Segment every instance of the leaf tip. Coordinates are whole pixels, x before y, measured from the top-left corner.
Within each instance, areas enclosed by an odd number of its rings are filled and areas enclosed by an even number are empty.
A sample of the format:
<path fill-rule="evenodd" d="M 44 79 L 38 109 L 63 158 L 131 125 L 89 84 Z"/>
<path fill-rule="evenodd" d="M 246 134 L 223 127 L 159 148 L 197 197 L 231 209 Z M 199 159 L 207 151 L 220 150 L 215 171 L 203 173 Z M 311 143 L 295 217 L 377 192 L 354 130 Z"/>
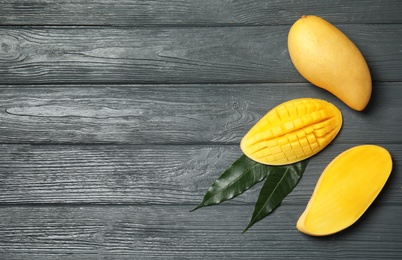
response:
<path fill-rule="evenodd" d="M 202 207 L 204 205 L 201 203 L 195 207 L 188 212 L 192 212 Z"/>
<path fill-rule="evenodd" d="M 253 224 L 250 224 L 246 226 L 246 227 L 242 232 L 243 235 L 252 225 Z"/>

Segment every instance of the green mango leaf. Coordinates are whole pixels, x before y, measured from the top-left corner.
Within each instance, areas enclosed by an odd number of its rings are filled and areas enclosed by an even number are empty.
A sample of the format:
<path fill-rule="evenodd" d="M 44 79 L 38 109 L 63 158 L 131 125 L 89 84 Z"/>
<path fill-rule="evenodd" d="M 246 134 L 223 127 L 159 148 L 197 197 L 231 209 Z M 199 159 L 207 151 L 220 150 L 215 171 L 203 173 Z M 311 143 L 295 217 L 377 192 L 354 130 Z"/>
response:
<path fill-rule="evenodd" d="M 268 175 L 260 191 L 259 197 L 258 197 L 252 217 L 247 227 L 244 229 L 243 233 L 247 231 L 251 226 L 266 216 L 270 214 L 273 210 L 279 206 L 282 201 L 293 189 L 297 184 L 303 173 L 307 165 L 309 160 L 307 159 L 297 163 L 281 166 L 272 166 Z"/>
<path fill-rule="evenodd" d="M 190 211 L 198 209 L 204 206 L 214 205 L 233 198 L 243 193 L 257 183 L 263 180 L 269 173 L 272 166 L 264 165 L 256 162 L 250 159 L 247 156 L 243 155 L 233 163 L 210 187 L 200 204 Z"/>

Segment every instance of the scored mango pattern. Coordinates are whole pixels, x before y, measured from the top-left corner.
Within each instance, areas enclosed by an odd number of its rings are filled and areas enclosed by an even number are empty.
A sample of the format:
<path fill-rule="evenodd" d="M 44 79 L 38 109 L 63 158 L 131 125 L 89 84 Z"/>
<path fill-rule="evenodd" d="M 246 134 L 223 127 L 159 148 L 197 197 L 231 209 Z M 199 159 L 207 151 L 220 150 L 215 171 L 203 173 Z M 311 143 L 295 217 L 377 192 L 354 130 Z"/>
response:
<path fill-rule="evenodd" d="M 305 159 L 315 154 L 324 148 L 333 140 L 340 130 L 342 123 L 342 116 L 339 110 L 332 104 L 323 100 L 306 98 L 288 101 L 276 107 L 269 112 L 246 134 L 241 143 L 241 148 L 246 155 L 257 162 L 276 165 L 287 164 Z"/>

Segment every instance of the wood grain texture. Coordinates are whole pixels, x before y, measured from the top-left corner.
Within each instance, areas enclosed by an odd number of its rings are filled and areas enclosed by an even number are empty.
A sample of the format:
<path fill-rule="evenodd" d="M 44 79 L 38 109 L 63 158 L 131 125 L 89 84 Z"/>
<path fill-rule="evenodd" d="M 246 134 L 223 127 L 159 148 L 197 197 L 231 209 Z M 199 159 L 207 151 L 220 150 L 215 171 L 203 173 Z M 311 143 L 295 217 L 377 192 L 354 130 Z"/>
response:
<path fill-rule="evenodd" d="M 157 146 L 108 146 L 34 145 L 1 145 L 0 150 L 0 204 L 58 204 L 62 203 L 71 204 L 127 204 L 138 205 L 161 204 L 171 205 L 186 204 L 189 210 L 199 203 L 213 181 L 241 155 L 240 147 L 236 146 L 169 146 L 165 145 Z M 306 204 L 320 175 L 328 163 L 340 153 L 357 144 L 344 144 L 334 143 L 312 158 L 299 184 L 284 201 L 295 205 Z M 402 177 L 399 173 L 402 159 L 402 144 L 378 144 L 388 149 L 394 159 L 394 171 L 381 198 L 381 204 L 402 205 Z M 233 202 L 224 203 L 255 203 L 260 185 L 237 197 Z"/>
<path fill-rule="evenodd" d="M 252 83 L 287 82 L 305 82 L 292 65 L 287 50 L 287 34 L 290 26 L 183 28 L 85 28 L 0 29 L 0 84 L 61 83 L 214 83 Z M 356 44 L 365 56 L 370 68 L 374 81 L 402 81 L 401 69 L 402 47 L 400 41 L 402 30 L 402 24 L 342 25 L 340 27 Z"/>
<path fill-rule="evenodd" d="M 336 0 L 323 3 L 318 1 L 302 0 L 293 0 L 289 1 L 273 0 L 269 1 L 261 0 L 237 1 L 219 0 L 206 0 L 202 1 L 192 0 L 184 1 L 180 0 L 162 1 L 120 0 L 116 1 L 106 0 L 100 0 L 87 2 L 78 0 L 55 1 L 49 0 L 19 0 L 15 1 L 0 1 L 0 25 L 59 25 L 134 26 L 221 26 L 291 24 L 302 15 L 307 14 L 321 15 L 335 23 L 402 23 L 402 3 L 397 0 L 379 1 L 358 1 Z"/>
<path fill-rule="evenodd" d="M 238 84 L 150 85 L 96 85 L 92 86 L 78 85 L 51 86 L 45 85 L 17 86 L 9 85 L 0 88 L 0 118 L 2 127 L 0 138 L 0 143 L 39 143 L 56 144 L 65 143 L 92 144 L 96 143 L 109 144 L 200 144 L 204 143 L 227 144 L 238 144 L 246 132 L 264 115 L 275 106 L 290 99 L 305 97 L 320 98 L 331 102 L 341 109 L 344 120 L 343 127 L 336 142 L 347 143 L 402 143 L 402 137 L 399 130 L 402 120 L 402 109 L 399 98 L 402 94 L 402 83 L 376 83 L 370 103 L 362 114 L 352 110 L 331 94 L 307 83 L 293 84 L 274 83 L 276 84 Z"/>
<path fill-rule="evenodd" d="M 400 259 L 402 255 L 402 205 L 402 139 L 400 132 L 402 125 L 402 44 L 402 0 L 327 1 L 295 0 L 207 0 L 203 1 L 75 0 L 26 0 L 0 1 L 0 259 L 30 259 L 258 259 Z M 287 100 L 301 97 L 322 98 L 335 104 L 344 114 L 344 126 L 334 142 L 311 160 L 298 185 L 271 215 L 254 226 L 245 235 L 240 233 L 250 220 L 261 183 L 230 202 L 189 212 L 201 199 L 213 181 L 242 154 L 238 145 L 243 135 L 271 108 Z M 337 155 L 346 149 L 364 143 L 378 144 L 388 149 L 393 157 L 394 169 L 384 189 L 358 223 L 346 231 L 330 237 L 316 238 L 303 235 L 295 229 L 296 222 L 306 205 L 323 168 Z M 287 34 L 291 24 L 303 14 L 317 14 L 335 24 L 355 42 L 367 60 L 374 80 L 372 99 L 363 113 L 353 111 L 332 95 L 307 83 L 293 68 L 287 50 Z"/>
<path fill-rule="evenodd" d="M 249 206 L 231 206 L 213 207 L 190 214 L 184 206 L 114 207 L 3 207 L 0 212 L 0 238 L 0 254 L 7 259 L 53 259 L 57 258 L 68 259 L 142 259 L 146 258 L 169 259 L 187 258 L 204 259 L 289 259 L 295 256 L 300 259 L 353 259 L 357 258 L 372 259 L 397 259 L 402 255 L 401 238 L 396 232 L 402 224 L 402 219 L 391 216 L 389 212 L 402 215 L 402 206 L 379 205 L 370 209 L 355 225 L 343 232 L 329 238 L 315 238 L 304 235 L 296 230 L 295 224 L 304 207 L 300 205 L 284 205 L 268 217 L 255 225 L 246 234 L 241 234 L 241 228 L 247 224 L 253 208 Z"/>

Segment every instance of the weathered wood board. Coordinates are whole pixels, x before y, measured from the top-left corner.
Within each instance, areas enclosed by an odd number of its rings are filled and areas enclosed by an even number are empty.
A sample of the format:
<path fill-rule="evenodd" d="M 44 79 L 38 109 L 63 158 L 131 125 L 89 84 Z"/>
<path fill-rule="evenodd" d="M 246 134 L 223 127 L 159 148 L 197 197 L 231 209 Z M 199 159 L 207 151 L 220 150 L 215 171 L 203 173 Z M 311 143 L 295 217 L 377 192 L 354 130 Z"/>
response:
<path fill-rule="evenodd" d="M 179 204 L 194 205 L 199 202 L 209 186 L 225 169 L 241 155 L 241 151 L 237 145 L 87 145 L 1 145 L 0 153 L 2 160 L 0 166 L 0 179 L 2 194 L 0 198 L 0 203 L 9 205 L 16 204 L 61 204 L 65 203 L 74 204 Z M 333 144 L 324 151 L 312 158 L 289 203 L 304 205 L 308 200 L 320 174 L 328 163 L 339 153 L 357 144 Z M 402 199 L 400 195 L 402 184 L 402 175 L 393 174 L 382 199 L 383 203 L 395 205 L 402 204 Z M 254 205 L 259 188 L 251 190 L 235 199 L 233 203 L 250 203 Z M 393 159 L 397 162 L 402 159 L 402 144 L 381 144 L 393 154 Z"/>
<path fill-rule="evenodd" d="M 89 27 L 45 28 L 0 28 L 0 44 L 3 46 L 0 51 L 1 68 L 0 73 L 0 84 L 64 83 L 118 83 L 244 83 L 301 82 L 305 81 L 292 66 L 287 49 L 287 34 L 291 25 L 277 25 L 279 26 L 193 27 L 153 27 L 95 28 Z M 402 81 L 400 60 L 402 59 L 400 35 L 402 35 L 402 24 L 348 24 L 339 26 L 356 44 L 365 56 L 370 67 L 374 81 Z"/>
<path fill-rule="evenodd" d="M 250 0 L 246 1 L 236 0 L 190 0 L 184 1 L 180 0 L 158 1 L 160 0 L 142 1 L 120 0 L 116 1 L 108 0 L 85 1 L 77 0 L 54 1 L 50 0 L 15 0 L 13 1 L 0 1 L 1 24 L 6 25 L 51 26 L 123 26 L 127 27 L 150 26 L 218 26 L 222 27 L 244 25 L 261 25 L 291 24 L 299 17 L 304 14 L 313 14 L 325 16 L 334 23 L 362 23 L 366 24 L 385 23 L 402 23 L 400 12 L 402 5 L 400 0 L 361 0 L 357 1 L 339 0 L 333 0 L 324 4 L 320 1 L 302 0 L 290 0 L 286 1 L 278 0 Z"/>
<path fill-rule="evenodd" d="M 253 207 L 249 205 L 241 206 L 220 206 L 192 213 L 188 213 L 188 207 L 179 205 L 165 206 L 97 206 L 15 207 L 0 211 L 0 216 L 7 225 L 1 225 L 0 234 L 2 238 L 2 257 L 8 259 L 38 259 L 145 259 L 149 258 L 174 259 L 291 259 L 296 257 L 300 259 L 356 259 L 362 257 L 366 259 L 398 259 L 402 253 L 401 245 L 402 241 L 396 230 L 400 228 L 400 219 L 393 217 L 389 212 L 402 215 L 401 206 L 389 206 L 377 205 L 352 227 L 347 236 L 339 235 L 323 238 L 307 237 L 296 230 L 293 224 L 304 209 L 301 205 L 290 205 L 284 204 L 264 223 L 259 223 L 247 233 L 241 235 L 241 231 L 248 222 Z"/>
<path fill-rule="evenodd" d="M 398 97 L 402 95 L 402 83 L 396 82 L 391 83 L 375 82 L 371 100 L 365 111 L 360 113 L 352 110 L 331 94 L 308 83 L 230 84 L 197 84 L 119 85 L 4 85 L 0 92 L 0 117 L 3 128 L 0 137 L 1 143 L 66 143 L 91 144 L 95 143 L 126 144 L 239 144 L 241 138 L 260 118 L 272 108 L 289 99 L 304 97 L 309 97 L 325 99 L 337 105 L 343 114 L 344 124 L 338 140 L 343 143 L 402 143 L 402 137 L 397 129 L 401 126 L 402 108 Z"/>

